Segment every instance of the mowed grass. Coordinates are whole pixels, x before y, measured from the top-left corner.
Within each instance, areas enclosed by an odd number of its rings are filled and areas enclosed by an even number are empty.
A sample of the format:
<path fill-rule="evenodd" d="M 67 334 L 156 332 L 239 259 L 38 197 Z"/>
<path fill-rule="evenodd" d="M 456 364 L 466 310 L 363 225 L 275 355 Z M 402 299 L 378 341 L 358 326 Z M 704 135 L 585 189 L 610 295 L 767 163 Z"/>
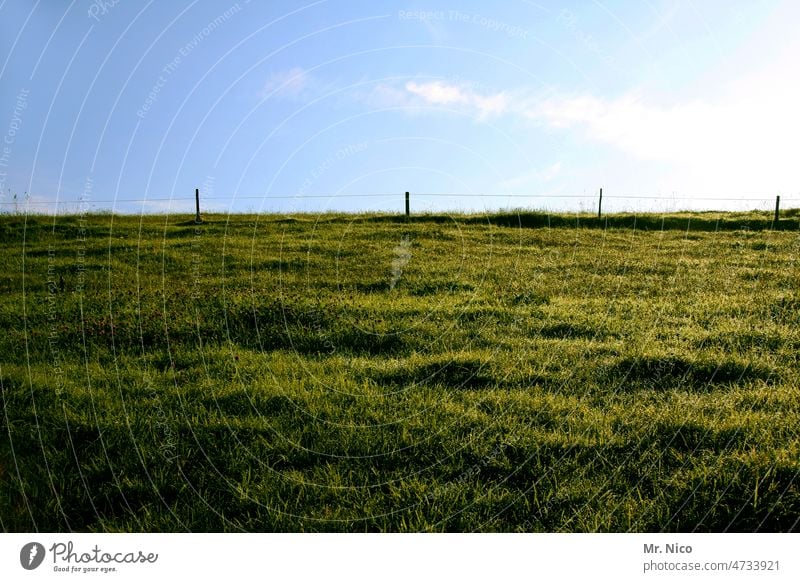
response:
<path fill-rule="evenodd" d="M 800 513 L 800 287 L 798 213 L 789 211 L 777 229 L 764 213 L 587 216 L 518 214 L 399 217 L 375 215 L 210 215 L 197 227 L 188 216 L 0 216 L 0 375 L 3 425 L 0 440 L 0 527 L 7 531 L 782 531 L 797 530 Z"/>

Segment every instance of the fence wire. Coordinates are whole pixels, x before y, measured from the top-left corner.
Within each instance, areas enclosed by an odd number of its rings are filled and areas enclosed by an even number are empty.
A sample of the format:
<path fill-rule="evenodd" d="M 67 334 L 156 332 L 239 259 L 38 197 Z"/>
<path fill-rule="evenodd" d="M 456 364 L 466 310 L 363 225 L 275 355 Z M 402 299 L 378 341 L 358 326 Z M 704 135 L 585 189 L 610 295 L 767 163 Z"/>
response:
<path fill-rule="evenodd" d="M 379 194 L 375 193 L 338 193 L 336 194 L 314 194 L 280 195 L 267 194 L 255 195 L 237 195 L 230 197 L 200 197 L 201 202 L 234 202 L 244 200 L 293 200 L 316 199 L 367 198 L 379 198 L 388 199 L 396 197 L 400 198 L 404 193 Z M 0 205 L 21 207 L 39 205 L 58 205 L 69 204 L 80 205 L 149 203 L 150 202 L 183 202 L 196 201 L 194 196 L 180 197 L 134 198 L 74 200 L 29 200 L 1 201 Z M 666 196 L 640 195 L 609 195 L 603 194 L 602 200 L 642 200 L 671 202 L 682 201 L 753 202 L 774 202 L 776 197 L 750 196 L 739 197 L 731 195 L 721 196 L 702 195 Z M 573 199 L 598 200 L 598 195 L 576 194 L 549 194 L 545 195 L 523 194 L 476 193 L 411 193 L 411 197 L 442 198 L 508 198 L 534 200 Z M 800 197 L 781 197 L 781 203 L 799 201 Z"/>

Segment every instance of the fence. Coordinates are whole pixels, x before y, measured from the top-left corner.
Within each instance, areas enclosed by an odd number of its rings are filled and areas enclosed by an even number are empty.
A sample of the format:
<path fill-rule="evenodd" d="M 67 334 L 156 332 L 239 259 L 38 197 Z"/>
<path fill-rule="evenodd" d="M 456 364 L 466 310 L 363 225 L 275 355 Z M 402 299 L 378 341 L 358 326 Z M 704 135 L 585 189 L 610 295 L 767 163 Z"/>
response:
<path fill-rule="evenodd" d="M 740 196 L 721 197 L 717 196 L 682 196 L 604 195 L 602 187 L 597 196 L 582 194 L 553 194 L 541 195 L 482 193 L 462 193 L 458 194 L 440 193 L 417 193 L 413 196 L 425 198 L 445 197 L 450 198 L 494 198 L 536 200 L 571 199 L 597 200 L 597 219 L 603 219 L 603 200 L 642 200 L 672 202 L 686 201 L 699 202 L 771 202 L 773 198 Z M 196 188 L 194 197 L 146 198 L 125 198 L 81 201 L 69 200 L 43 201 L 17 200 L 0 202 L 0 208 L 14 206 L 14 212 L 19 212 L 20 205 L 27 212 L 28 207 L 70 205 L 86 205 L 131 203 L 176 202 L 195 201 L 195 222 L 202 223 L 200 190 Z M 236 196 L 232 198 L 212 197 L 204 198 L 203 201 L 223 201 L 227 202 L 253 200 L 286 200 L 356 198 L 391 198 L 397 194 L 364 194 L 248 195 Z M 773 224 L 777 225 L 780 221 L 781 195 L 774 197 L 774 210 Z M 411 218 L 411 193 L 407 191 L 404 193 L 405 205 L 405 217 Z M 784 198 L 784 202 L 800 200 L 800 198 Z"/>

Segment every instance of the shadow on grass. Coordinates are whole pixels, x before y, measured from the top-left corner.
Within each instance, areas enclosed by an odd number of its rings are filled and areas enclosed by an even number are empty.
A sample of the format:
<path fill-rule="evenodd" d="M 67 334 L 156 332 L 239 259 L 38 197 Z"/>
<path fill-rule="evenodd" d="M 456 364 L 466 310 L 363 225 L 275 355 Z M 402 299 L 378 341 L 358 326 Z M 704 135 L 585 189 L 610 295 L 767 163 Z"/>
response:
<path fill-rule="evenodd" d="M 373 374 L 371 378 L 379 384 L 404 387 L 441 385 L 458 389 L 478 389 L 497 384 L 497 380 L 492 375 L 488 365 L 477 359 L 469 358 L 462 358 L 448 361 L 441 360 Z"/>
<path fill-rule="evenodd" d="M 552 324 L 546 325 L 539 329 L 534 330 L 535 335 L 548 339 L 576 339 L 595 340 L 600 341 L 610 336 L 606 331 L 600 328 L 593 328 L 564 322 Z"/>
<path fill-rule="evenodd" d="M 720 468 L 712 473 L 695 472 L 665 489 L 671 504 L 675 509 L 668 523 L 652 524 L 666 531 L 693 532 L 789 532 L 798 530 L 800 511 L 800 485 L 797 478 L 797 470 L 790 467 L 777 465 L 762 467 L 739 463 L 732 459 L 726 459 Z"/>
<path fill-rule="evenodd" d="M 736 427 L 732 428 L 716 429 L 693 422 L 662 422 L 657 423 L 649 434 L 640 437 L 641 441 L 646 445 L 665 452 L 671 450 L 692 454 L 707 451 L 718 453 L 723 453 L 729 450 L 740 448 L 746 437 L 743 429 Z"/>
<path fill-rule="evenodd" d="M 248 416 L 253 415 L 262 416 L 273 416 L 294 415 L 297 411 L 299 405 L 290 398 L 282 395 L 275 395 L 267 397 L 242 391 L 238 391 L 224 396 L 202 398 L 205 405 L 209 410 L 217 409 L 226 416 Z"/>
<path fill-rule="evenodd" d="M 567 228 L 632 229 L 652 231 L 672 230 L 709 232 L 722 231 L 751 230 L 757 231 L 766 230 L 798 230 L 800 213 L 797 209 L 787 209 L 782 212 L 780 221 L 775 225 L 771 212 L 763 212 L 757 211 L 740 213 L 710 212 L 694 212 L 667 214 L 650 213 L 634 214 L 630 213 L 610 214 L 600 218 L 592 214 L 554 214 L 524 211 L 481 215 L 460 214 L 448 215 L 426 214 L 407 217 L 400 215 L 379 215 L 358 217 L 364 222 L 421 224 L 428 223 L 441 224 L 454 221 L 464 224 L 478 224 L 522 228 Z"/>
<path fill-rule="evenodd" d="M 671 389 L 676 388 L 699 389 L 754 380 L 771 381 L 775 379 L 775 372 L 762 365 L 750 364 L 731 359 L 716 361 L 705 360 L 693 361 L 677 356 L 654 357 L 650 356 L 624 358 L 607 369 L 608 378 L 625 385 L 630 384 L 634 387 L 642 387 L 656 389 Z"/>
<path fill-rule="evenodd" d="M 790 338 L 783 337 L 778 334 L 765 332 L 753 331 L 733 333 L 722 333 L 712 334 L 705 337 L 694 342 L 695 347 L 699 349 L 710 347 L 715 347 L 722 348 L 727 351 L 739 351 L 743 349 L 755 349 L 773 352 L 785 347 L 796 349 L 797 347 L 794 341 Z"/>

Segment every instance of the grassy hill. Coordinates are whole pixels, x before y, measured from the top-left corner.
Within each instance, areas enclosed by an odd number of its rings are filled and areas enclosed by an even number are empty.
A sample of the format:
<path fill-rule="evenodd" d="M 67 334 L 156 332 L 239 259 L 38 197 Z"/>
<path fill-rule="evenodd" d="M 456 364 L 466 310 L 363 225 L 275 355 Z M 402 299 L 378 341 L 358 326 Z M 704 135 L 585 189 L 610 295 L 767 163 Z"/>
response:
<path fill-rule="evenodd" d="M 210 215 L 198 226 L 187 216 L 1 216 L 0 223 L 0 376 L 3 431 L 0 435 L 0 528 L 9 531 L 754 531 L 785 531 L 800 528 L 800 289 L 798 213 L 789 211 L 778 226 L 765 213 L 583 216 L 516 213 L 403 218 L 378 215 Z"/>

